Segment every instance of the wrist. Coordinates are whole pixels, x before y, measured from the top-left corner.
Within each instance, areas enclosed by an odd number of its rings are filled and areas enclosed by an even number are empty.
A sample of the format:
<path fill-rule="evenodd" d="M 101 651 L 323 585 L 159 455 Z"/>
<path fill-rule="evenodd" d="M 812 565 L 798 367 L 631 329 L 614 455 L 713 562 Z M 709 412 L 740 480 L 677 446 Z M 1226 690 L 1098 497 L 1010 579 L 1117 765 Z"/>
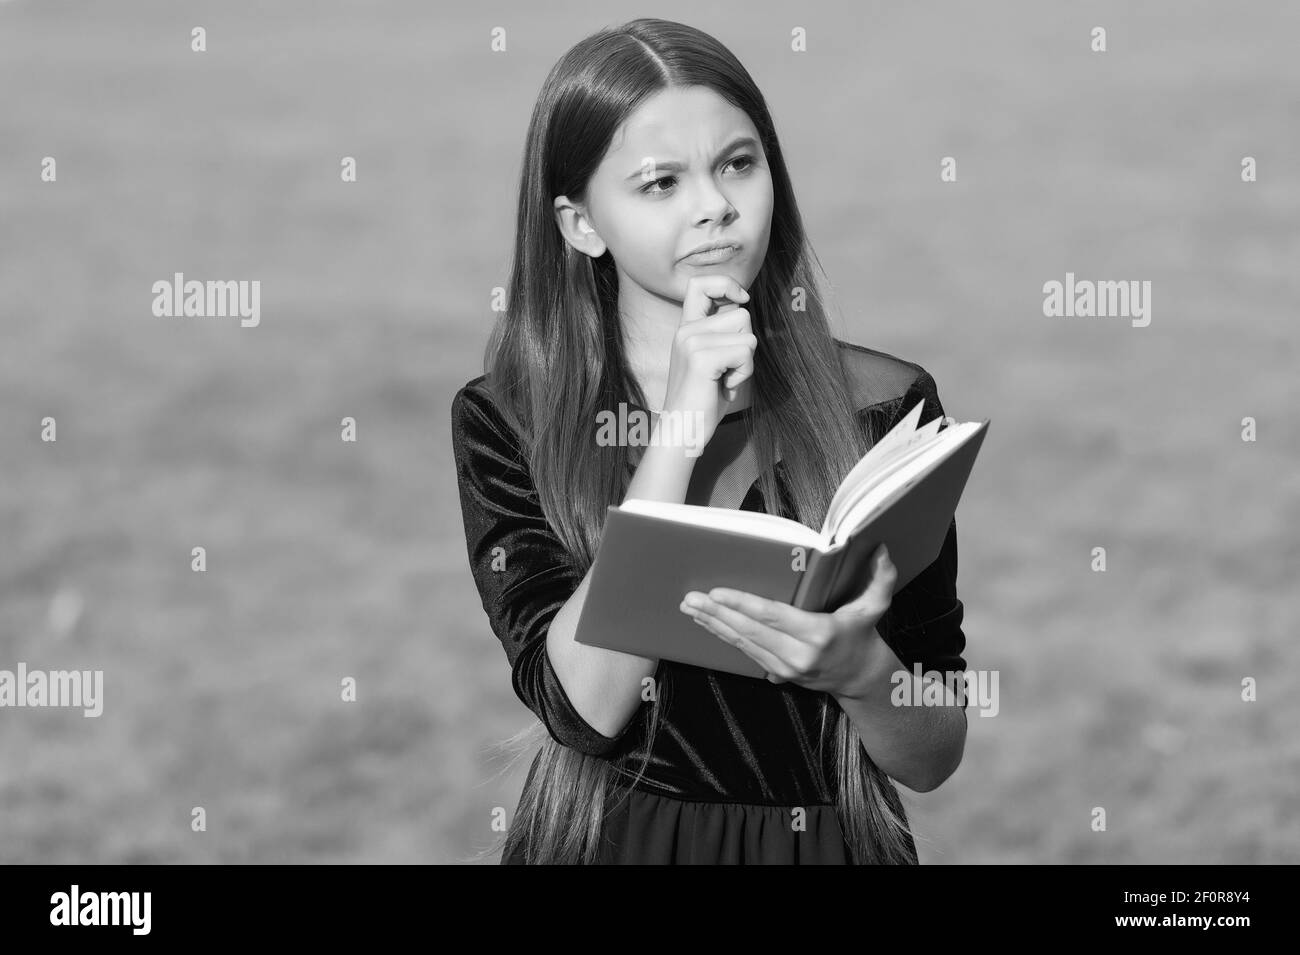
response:
<path fill-rule="evenodd" d="M 655 417 L 651 428 L 650 449 L 659 448 L 675 453 L 673 459 L 686 458 L 692 465 L 701 454 L 713 435 L 716 424 L 711 426 L 706 416 L 698 411 L 666 408 Z"/>
<path fill-rule="evenodd" d="M 856 675 L 846 682 L 834 696 L 841 701 L 861 702 L 873 698 L 879 691 L 879 687 L 888 685 L 893 655 L 873 625 L 868 636 L 863 642 L 864 646 L 856 669 Z"/>

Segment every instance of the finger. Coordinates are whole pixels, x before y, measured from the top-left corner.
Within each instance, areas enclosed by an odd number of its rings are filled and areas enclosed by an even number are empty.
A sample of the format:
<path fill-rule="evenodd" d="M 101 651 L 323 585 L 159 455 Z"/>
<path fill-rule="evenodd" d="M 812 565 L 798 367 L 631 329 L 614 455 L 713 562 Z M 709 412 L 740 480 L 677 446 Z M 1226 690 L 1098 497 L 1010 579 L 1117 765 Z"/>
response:
<path fill-rule="evenodd" d="M 686 325 L 680 325 L 677 331 L 677 337 L 689 340 L 701 338 L 707 341 L 716 335 L 735 334 L 747 334 L 752 332 L 751 317 L 748 310 L 733 304 L 727 309 L 707 318 L 699 319 Z"/>
<path fill-rule="evenodd" d="M 753 342 L 747 349 L 743 361 L 724 377 L 723 386 L 729 389 L 735 389 L 746 380 L 753 376 L 755 371 L 754 354 L 758 341 L 756 336 L 751 334 Z"/>
<path fill-rule="evenodd" d="M 744 303 L 749 301 L 750 295 L 733 277 L 722 273 L 718 274 L 695 276 L 688 280 L 686 294 L 683 301 L 683 324 L 709 316 L 716 299 L 728 299 L 733 302 Z"/>
<path fill-rule="evenodd" d="M 858 597 L 838 608 L 836 612 L 883 614 L 891 604 L 895 584 L 898 576 L 897 569 L 889 557 L 886 545 L 882 542 L 874 553 L 872 576 L 867 587 Z"/>
<path fill-rule="evenodd" d="M 705 596 L 713 604 L 707 608 L 716 613 L 729 613 L 736 612 L 787 640 L 792 640 L 800 644 L 814 643 L 821 635 L 821 630 L 825 624 L 825 615 L 802 610 L 783 602 L 769 599 L 750 593 L 729 588 L 718 588 L 711 589 Z"/>
<path fill-rule="evenodd" d="M 788 663 L 772 652 L 740 633 L 717 616 L 705 611 L 698 611 L 695 621 L 718 638 L 740 650 L 770 674 L 774 674 L 786 681 L 798 674 Z"/>
<path fill-rule="evenodd" d="M 745 337 L 750 341 L 726 348 L 724 354 L 719 355 L 715 363 L 719 367 L 712 372 L 724 387 L 736 388 L 754 374 L 753 347 L 749 342 L 756 342 L 755 336 L 749 335 Z"/>
<path fill-rule="evenodd" d="M 758 342 L 757 336 L 752 333 L 748 310 L 734 308 L 728 315 L 729 322 L 715 331 L 707 331 L 700 322 L 688 332 L 694 351 L 705 352 L 717 348 L 727 347 L 726 354 L 716 354 L 709 374 L 729 391 L 728 400 L 734 400 L 734 390 L 754 375 L 755 367 L 753 358 Z M 732 312 L 736 313 L 736 317 L 731 319 Z"/>
<path fill-rule="evenodd" d="M 727 300 L 710 316 L 693 321 L 688 328 L 691 334 L 707 332 L 738 332 L 743 333 L 751 331 L 751 315 L 749 310 L 741 305 Z"/>
<path fill-rule="evenodd" d="M 746 361 L 724 376 L 721 383 L 728 391 L 728 401 L 735 399 L 735 390 L 754 374 L 754 365 L 752 361 Z"/>
<path fill-rule="evenodd" d="M 786 658 L 819 640 L 824 635 L 825 615 L 800 610 L 788 604 L 730 588 L 714 588 L 705 594 L 704 609 L 719 617 L 744 635 L 750 636 L 771 652 Z M 754 630 L 752 635 L 745 628 L 746 623 Z"/>
<path fill-rule="evenodd" d="M 753 351 L 758 339 L 751 333 L 739 334 L 717 334 L 697 339 L 697 343 L 690 353 L 690 361 L 700 364 L 702 370 L 715 380 L 720 380 L 729 373 L 738 376 L 737 384 L 753 375 Z"/>

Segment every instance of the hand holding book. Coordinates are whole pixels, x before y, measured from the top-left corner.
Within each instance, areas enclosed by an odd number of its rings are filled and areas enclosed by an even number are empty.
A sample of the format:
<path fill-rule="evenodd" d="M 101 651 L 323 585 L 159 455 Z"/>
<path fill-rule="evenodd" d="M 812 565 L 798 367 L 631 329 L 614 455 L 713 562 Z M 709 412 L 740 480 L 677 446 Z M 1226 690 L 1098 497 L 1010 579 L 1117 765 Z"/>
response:
<path fill-rule="evenodd" d="M 707 594 L 689 592 L 679 609 L 721 640 L 739 650 L 764 670 L 770 683 L 791 682 L 840 697 L 860 697 L 881 653 L 892 653 L 881 638 L 875 625 L 891 605 L 897 573 L 884 544 L 876 550 L 872 576 L 864 592 L 831 613 L 803 611 L 785 603 L 726 588 L 715 588 Z"/>

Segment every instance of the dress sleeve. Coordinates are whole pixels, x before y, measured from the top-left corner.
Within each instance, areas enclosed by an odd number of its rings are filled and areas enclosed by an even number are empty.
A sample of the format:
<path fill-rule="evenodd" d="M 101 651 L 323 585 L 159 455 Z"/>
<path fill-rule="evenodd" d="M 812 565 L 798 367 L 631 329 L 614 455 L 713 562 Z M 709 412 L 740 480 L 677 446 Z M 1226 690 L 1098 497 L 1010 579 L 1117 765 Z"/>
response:
<path fill-rule="evenodd" d="M 634 720 L 615 738 L 606 737 L 590 725 L 575 709 L 559 680 L 547 652 L 546 637 L 552 620 L 583 580 L 569 554 L 544 517 L 525 460 L 512 430 L 487 396 L 466 386 L 456 393 L 451 406 L 452 443 L 470 568 L 493 632 L 501 642 L 511 667 L 514 693 L 539 718 L 556 741 L 580 752 L 598 756 L 612 753 Z"/>
<path fill-rule="evenodd" d="M 966 642 L 962 626 L 964 607 L 956 592 L 958 559 L 955 517 L 950 524 L 944 542 L 936 559 L 893 596 L 891 605 L 877 625 L 878 632 L 910 672 L 918 662 L 923 673 L 933 670 L 943 674 L 964 672 L 966 667 L 963 657 Z M 919 401 L 924 401 L 919 424 L 923 425 L 944 414 L 933 376 L 922 370 L 901 400 L 897 411 L 886 427 L 891 427 Z M 968 705 L 963 693 L 963 709 Z"/>

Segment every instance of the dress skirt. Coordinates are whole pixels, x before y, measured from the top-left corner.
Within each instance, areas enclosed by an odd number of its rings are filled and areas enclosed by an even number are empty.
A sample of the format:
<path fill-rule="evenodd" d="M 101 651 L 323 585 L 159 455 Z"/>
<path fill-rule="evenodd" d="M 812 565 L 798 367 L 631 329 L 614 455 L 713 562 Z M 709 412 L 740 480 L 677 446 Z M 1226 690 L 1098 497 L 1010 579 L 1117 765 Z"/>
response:
<path fill-rule="evenodd" d="M 620 790 L 607 807 L 598 864 L 808 865 L 853 864 L 834 805 L 796 807 L 682 800 L 633 788 Z M 502 864 L 523 864 L 522 850 L 502 860 Z"/>

